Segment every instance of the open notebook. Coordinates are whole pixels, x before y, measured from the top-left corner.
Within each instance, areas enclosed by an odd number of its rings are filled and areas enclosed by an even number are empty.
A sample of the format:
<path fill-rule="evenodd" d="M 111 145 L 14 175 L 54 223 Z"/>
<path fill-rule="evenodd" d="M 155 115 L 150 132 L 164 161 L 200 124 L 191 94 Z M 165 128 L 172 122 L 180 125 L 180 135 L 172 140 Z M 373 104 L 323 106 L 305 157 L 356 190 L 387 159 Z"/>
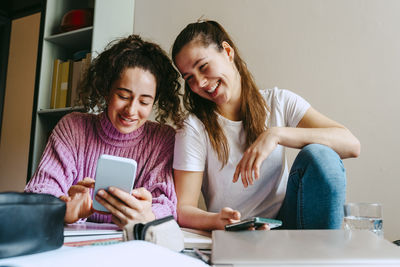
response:
<path fill-rule="evenodd" d="M 88 246 L 77 248 L 64 246 L 59 249 L 46 252 L 23 256 L 4 259 L 0 259 L 0 266 L 36 267 L 48 267 L 95 266 L 158 266 L 166 267 L 171 266 L 208 267 L 208 265 L 199 260 L 151 243 L 143 241 L 129 241 L 105 246 Z"/>

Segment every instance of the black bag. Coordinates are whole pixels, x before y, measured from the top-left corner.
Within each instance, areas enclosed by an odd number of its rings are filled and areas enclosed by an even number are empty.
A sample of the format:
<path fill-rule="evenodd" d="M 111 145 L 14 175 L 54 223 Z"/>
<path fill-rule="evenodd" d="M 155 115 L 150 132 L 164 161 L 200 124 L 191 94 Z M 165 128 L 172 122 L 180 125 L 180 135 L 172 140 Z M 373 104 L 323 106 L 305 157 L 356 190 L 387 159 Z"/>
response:
<path fill-rule="evenodd" d="M 63 233 L 64 225 L 64 219 L 66 208 L 65 202 L 51 195 L 43 194 L 25 193 L 8 192 L 4 193 L 0 193 L 0 259 L 15 256 L 25 255 L 55 249 L 62 246 L 64 237 Z"/>

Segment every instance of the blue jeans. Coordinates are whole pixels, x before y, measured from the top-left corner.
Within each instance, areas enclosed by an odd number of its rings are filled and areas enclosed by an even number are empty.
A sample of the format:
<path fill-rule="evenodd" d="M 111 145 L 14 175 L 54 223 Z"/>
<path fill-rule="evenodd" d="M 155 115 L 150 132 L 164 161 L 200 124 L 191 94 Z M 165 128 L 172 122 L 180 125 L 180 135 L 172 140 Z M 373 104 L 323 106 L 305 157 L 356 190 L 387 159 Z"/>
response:
<path fill-rule="evenodd" d="M 326 146 L 318 144 L 311 144 L 304 147 L 297 156 L 294 162 L 289 175 L 285 199 L 276 219 L 282 220 L 283 224 L 279 229 L 340 229 L 343 221 L 343 205 L 345 201 L 346 189 L 346 173 L 342 162 L 338 154 L 333 150 Z"/>

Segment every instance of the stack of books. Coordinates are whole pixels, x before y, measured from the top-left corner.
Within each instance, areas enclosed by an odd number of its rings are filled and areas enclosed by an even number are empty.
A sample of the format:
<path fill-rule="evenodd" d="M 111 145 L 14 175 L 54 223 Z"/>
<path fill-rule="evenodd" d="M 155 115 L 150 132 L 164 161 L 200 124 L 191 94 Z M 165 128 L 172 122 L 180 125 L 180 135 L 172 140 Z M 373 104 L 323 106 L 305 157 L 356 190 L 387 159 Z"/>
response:
<path fill-rule="evenodd" d="M 55 59 L 54 62 L 53 69 L 52 88 L 51 95 L 50 108 L 53 109 L 69 107 L 73 107 L 77 105 L 79 96 L 78 93 L 78 85 L 82 78 L 84 72 L 90 64 L 91 60 L 91 53 L 87 53 L 83 59 L 77 61 L 69 60 L 64 61 L 60 59 Z"/>
<path fill-rule="evenodd" d="M 73 247 L 79 246 L 98 245 L 105 245 L 117 243 L 122 242 L 122 230 L 118 228 L 115 224 L 103 223 L 98 223 L 87 222 L 83 223 L 79 223 L 69 224 L 64 227 L 64 246 Z"/>

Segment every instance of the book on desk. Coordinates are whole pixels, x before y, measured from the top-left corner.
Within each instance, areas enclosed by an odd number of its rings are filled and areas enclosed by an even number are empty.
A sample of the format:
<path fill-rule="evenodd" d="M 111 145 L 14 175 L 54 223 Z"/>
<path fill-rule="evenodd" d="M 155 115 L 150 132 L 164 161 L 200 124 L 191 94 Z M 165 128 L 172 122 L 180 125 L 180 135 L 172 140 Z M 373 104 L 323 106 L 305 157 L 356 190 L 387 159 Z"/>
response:
<path fill-rule="evenodd" d="M 185 228 L 181 228 L 182 231 L 184 235 L 184 245 L 185 249 L 191 249 L 195 248 L 200 249 L 205 249 L 210 250 L 212 245 L 211 232 L 204 231 L 200 230 Z"/>
<path fill-rule="evenodd" d="M 84 223 L 79 223 L 69 224 L 64 227 L 64 246 L 76 246 L 99 245 L 104 245 L 122 242 L 122 231 L 117 225 L 108 223 L 98 223 L 86 222 Z"/>
<path fill-rule="evenodd" d="M 75 223 L 66 225 L 64 229 L 64 245 L 67 246 L 104 245 L 123 241 L 122 240 L 122 230 L 115 225 L 116 224 L 84 222 L 86 223 Z M 185 249 L 191 249 L 195 248 L 200 249 L 211 249 L 212 240 L 211 239 L 211 232 L 204 231 L 186 228 L 181 228 L 184 235 L 184 245 Z"/>

